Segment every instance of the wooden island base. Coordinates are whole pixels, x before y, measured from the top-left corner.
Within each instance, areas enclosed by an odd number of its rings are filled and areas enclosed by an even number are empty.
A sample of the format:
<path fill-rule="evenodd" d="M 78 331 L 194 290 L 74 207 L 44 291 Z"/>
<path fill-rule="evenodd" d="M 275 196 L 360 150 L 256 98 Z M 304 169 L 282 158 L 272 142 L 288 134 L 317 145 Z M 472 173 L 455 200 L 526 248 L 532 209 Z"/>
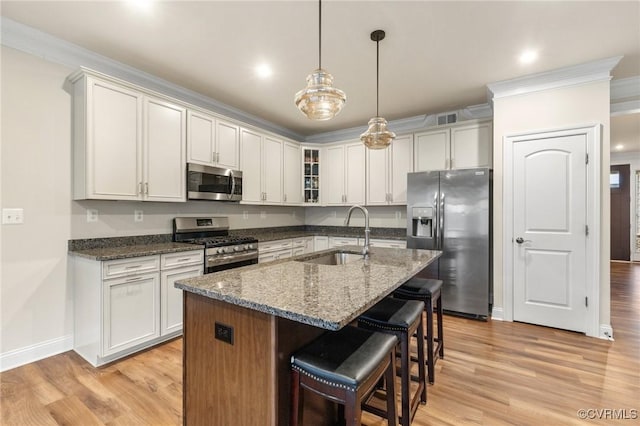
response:
<path fill-rule="evenodd" d="M 321 329 L 184 291 L 183 403 L 184 411 L 183 421 L 185 425 L 227 426 L 231 425 L 282 426 L 288 425 L 290 385 L 289 370 L 290 354 L 297 349 L 326 331 Z M 306 392 L 305 397 L 305 423 L 317 425 L 332 424 L 335 406 Z M 216 323 L 233 329 L 233 344 L 214 338 Z"/>

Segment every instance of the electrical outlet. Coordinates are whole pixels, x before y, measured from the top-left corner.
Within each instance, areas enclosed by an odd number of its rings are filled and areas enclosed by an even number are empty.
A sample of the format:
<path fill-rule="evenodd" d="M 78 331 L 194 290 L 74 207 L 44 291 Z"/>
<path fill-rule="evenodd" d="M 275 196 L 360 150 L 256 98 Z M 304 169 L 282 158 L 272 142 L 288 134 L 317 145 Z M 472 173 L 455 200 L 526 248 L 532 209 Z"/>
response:
<path fill-rule="evenodd" d="M 396 210 L 395 215 L 396 220 L 400 220 L 402 219 L 402 215 L 401 211 L 397 211 Z"/>
<path fill-rule="evenodd" d="M 260 213 L 260 217 L 261 219 L 265 219 L 267 216 L 266 211 L 261 211 Z"/>
<path fill-rule="evenodd" d="M 143 222 L 143 211 L 141 210 L 135 210 L 134 213 L 134 222 Z"/>
<path fill-rule="evenodd" d="M 88 209 L 86 213 L 87 215 L 87 222 L 97 222 L 98 220 L 98 210 L 94 209 Z"/>
<path fill-rule="evenodd" d="M 2 211 L 2 224 L 22 224 L 24 219 L 24 212 L 22 208 L 3 208 Z"/>
<path fill-rule="evenodd" d="M 249 219 L 249 215 L 248 211 L 243 211 L 243 218 L 244 220 L 248 220 Z"/>
<path fill-rule="evenodd" d="M 232 345 L 234 344 L 234 328 L 231 326 L 216 322 L 215 321 L 214 330 L 214 335 L 215 339 L 220 340 L 229 344 Z"/>

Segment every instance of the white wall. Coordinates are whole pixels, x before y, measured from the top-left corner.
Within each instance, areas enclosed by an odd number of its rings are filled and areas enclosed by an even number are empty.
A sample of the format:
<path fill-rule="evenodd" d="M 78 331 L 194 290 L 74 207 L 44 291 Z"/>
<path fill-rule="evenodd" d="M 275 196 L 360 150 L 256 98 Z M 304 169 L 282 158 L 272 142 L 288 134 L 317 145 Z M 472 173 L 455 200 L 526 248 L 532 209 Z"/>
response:
<path fill-rule="evenodd" d="M 503 138 L 508 135 L 533 131 L 541 131 L 592 124 L 602 124 L 603 130 L 601 152 L 601 198 L 600 202 L 601 226 L 600 303 L 600 323 L 606 325 L 610 324 L 610 228 L 609 187 L 610 117 L 609 106 L 610 102 L 609 81 L 593 83 L 495 99 L 494 104 L 494 240 L 494 308 L 502 309 L 504 305 L 503 296 L 503 248 L 502 244 L 504 232 L 503 225 Z"/>
<path fill-rule="evenodd" d="M 636 182 L 635 176 L 637 171 L 640 171 L 640 152 L 631 152 L 627 153 L 611 153 L 611 165 L 630 164 L 630 178 L 631 182 L 630 189 L 631 194 L 630 195 L 630 211 L 631 227 L 630 231 L 631 253 L 631 259 L 634 261 L 640 261 L 640 250 L 636 250 L 636 239 L 637 219 L 634 207 L 638 205 Z M 615 141 L 612 141 L 612 145 L 615 145 Z M 638 135 L 638 140 L 640 140 L 640 135 Z"/>
<path fill-rule="evenodd" d="M 1 80 L 2 158 L 2 208 L 24 208 L 24 225 L 2 225 L 2 278 L 0 290 L 0 304 L 2 308 L 0 346 L 2 368 L 12 351 L 45 344 L 50 348 L 64 348 L 70 346 L 72 329 L 71 290 L 67 282 L 67 241 L 71 234 L 70 171 L 71 109 L 70 96 L 61 88 L 64 80 L 71 70 L 11 49 L 2 48 Z"/>
<path fill-rule="evenodd" d="M 245 228 L 304 225 L 304 209 L 272 206 L 248 206 L 232 203 L 191 202 L 185 203 L 157 203 L 102 201 L 71 201 L 71 95 L 62 89 L 66 78 L 74 70 L 4 46 L 1 51 L 1 110 L 2 128 L 0 201 L 3 208 L 24 208 L 25 222 L 21 225 L 1 225 L 0 296 L 0 371 L 72 348 L 72 324 L 73 318 L 72 287 L 68 277 L 67 258 L 68 239 L 172 233 L 171 218 L 181 215 L 217 214 L 229 216 L 232 229 Z M 87 208 L 99 210 L 99 221 L 86 223 Z M 144 211 L 144 222 L 133 222 L 133 211 L 139 209 Z"/>

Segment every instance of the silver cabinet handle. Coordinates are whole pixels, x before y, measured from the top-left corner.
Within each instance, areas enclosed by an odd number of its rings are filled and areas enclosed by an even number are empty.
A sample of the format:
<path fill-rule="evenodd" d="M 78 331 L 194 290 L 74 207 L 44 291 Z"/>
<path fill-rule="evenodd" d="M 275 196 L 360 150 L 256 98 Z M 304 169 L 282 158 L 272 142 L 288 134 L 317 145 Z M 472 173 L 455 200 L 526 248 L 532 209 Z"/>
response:
<path fill-rule="evenodd" d="M 145 182 L 145 192 L 144 190 L 145 195 L 148 195 L 149 193 L 149 183 L 147 182 Z"/>
<path fill-rule="evenodd" d="M 126 279 L 126 282 L 131 282 L 140 280 L 144 277 L 139 276 L 138 277 L 134 277 Z"/>
<path fill-rule="evenodd" d="M 288 195 L 284 194 L 284 202 L 288 201 L 287 200 L 287 196 Z"/>
<path fill-rule="evenodd" d="M 143 183 L 141 182 L 139 182 L 138 189 L 138 194 L 142 195 L 143 193 Z"/>

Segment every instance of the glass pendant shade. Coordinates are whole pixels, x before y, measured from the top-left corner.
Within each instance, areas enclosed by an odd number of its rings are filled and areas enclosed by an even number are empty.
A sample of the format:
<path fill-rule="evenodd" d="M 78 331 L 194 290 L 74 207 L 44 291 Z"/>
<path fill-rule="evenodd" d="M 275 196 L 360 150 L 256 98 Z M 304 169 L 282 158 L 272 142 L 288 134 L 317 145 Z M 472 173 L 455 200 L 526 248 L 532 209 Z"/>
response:
<path fill-rule="evenodd" d="M 396 136 L 394 132 L 388 130 L 387 125 L 388 124 L 386 119 L 382 117 L 374 117 L 369 120 L 368 125 L 369 126 L 366 132 L 361 135 L 360 138 L 367 148 L 372 149 L 383 149 L 388 147 Z"/>
<path fill-rule="evenodd" d="M 333 76 L 320 67 L 306 78 L 307 84 L 306 88 L 295 94 L 295 104 L 304 115 L 313 120 L 329 120 L 338 114 L 343 107 L 346 101 L 346 94 L 341 90 L 333 87 Z"/>

